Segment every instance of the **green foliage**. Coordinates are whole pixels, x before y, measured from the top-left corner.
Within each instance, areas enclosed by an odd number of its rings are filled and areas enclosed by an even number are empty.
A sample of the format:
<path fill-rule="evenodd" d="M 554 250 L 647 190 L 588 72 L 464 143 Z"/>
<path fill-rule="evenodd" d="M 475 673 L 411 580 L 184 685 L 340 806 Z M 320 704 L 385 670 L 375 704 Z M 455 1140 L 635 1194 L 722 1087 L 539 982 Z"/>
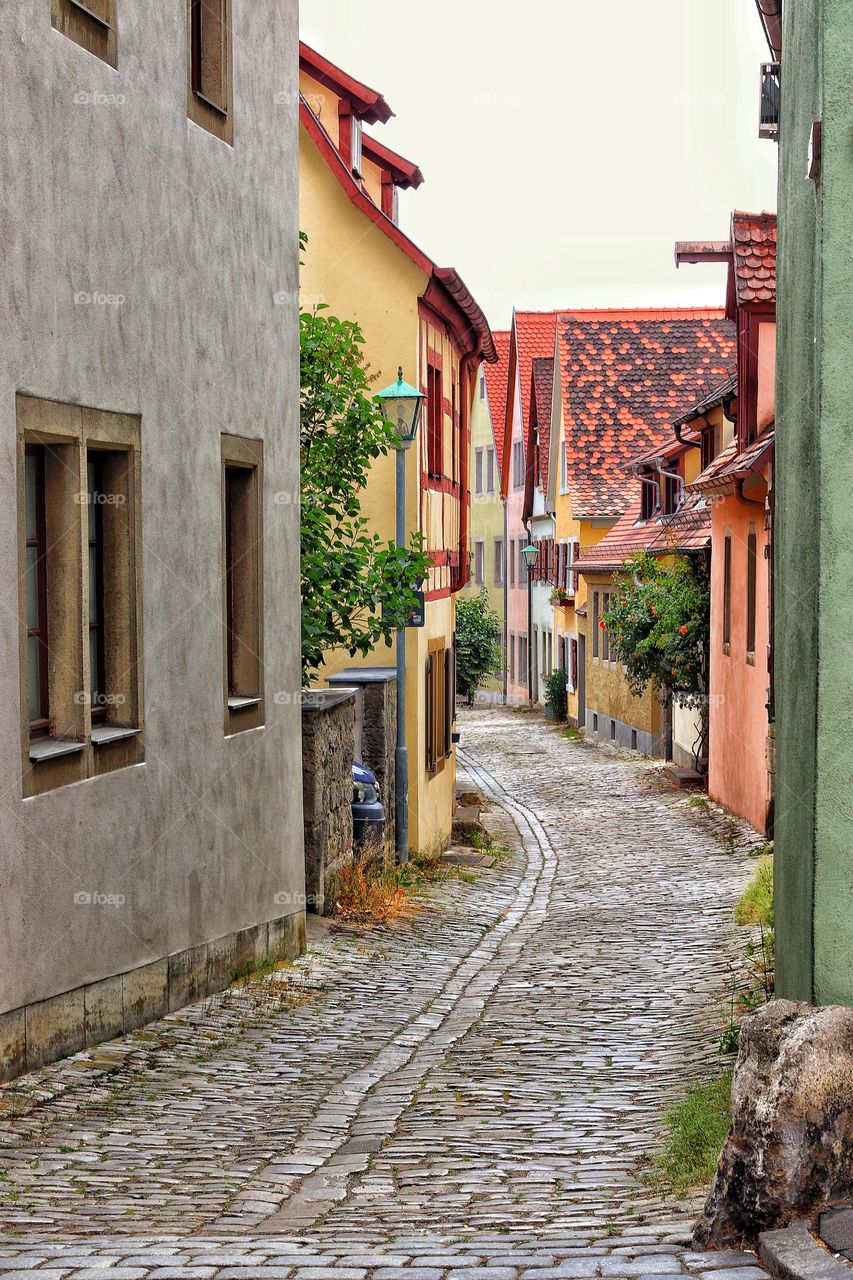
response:
<path fill-rule="evenodd" d="M 394 448 L 395 436 L 373 397 L 363 352 L 364 338 L 357 323 L 332 317 L 322 306 L 300 316 L 301 385 L 300 415 L 302 644 L 303 680 L 305 684 L 322 662 L 324 651 L 342 647 L 351 655 L 366 654 L 381 641 L 389 642 L 416 605 L 415 590 L 430 568 L 420 535 L 413 535 L 409 548 L 401 549 L 368 529 L 359 500 L 373 463 Z"/>
<path fill-rule="evenodd" d="M 546 705 L 551 711 L 554 719 L 561 722 L 567 720 L 567 705 L 566 674 L 565 670 L 558 668 L 549 674 L 545 679 Z"/>
<path fill-rule="evenodd" d="M 740 898 L 735 909 L 735 919 L 739 925 L 759 924 L 772 928 L 774 921 L 773 890 L 773 856 L 765 855 L 759 859 L 749 883 Z"/>
<path fill-rule="evenodd" d="M 692 1086 L 682 1101 L 670 1107 L 666 1114 L 666 1123 L 669 1133 L 668 1141 L 656 1164 L 659 1177 L 681 1192 L 705 1185 L 713 1179 L 720 1153 L 728 1134 L 732 1076 L 731 1070 L 715 1078 Z"/>
<path fill-rule="evenodd" d="M 466 697 L 468 705 L 473 705 L 474 695 L 485 679 L 501 662 L 500 644 L 501 622 L 497 614 L 490 607 L 488 593 L 484 586 L 477 594 L 459 600 L 456 613 L 456 692 Z"/>
<path fill-rule="evenodd" d="M 614 578 L 614 592 L 609 608 L 601 620 L 609 632 L 611 652 L 623 666 L 631 692 L 639 697 L 651 684 L 667 704 L 673 701 L 685 706 L 702 706 L 707 688 L 707 659 L 709 643 L 710 588 L 706 569 L 683 556 L 663 559 L 639 553 Z"/>

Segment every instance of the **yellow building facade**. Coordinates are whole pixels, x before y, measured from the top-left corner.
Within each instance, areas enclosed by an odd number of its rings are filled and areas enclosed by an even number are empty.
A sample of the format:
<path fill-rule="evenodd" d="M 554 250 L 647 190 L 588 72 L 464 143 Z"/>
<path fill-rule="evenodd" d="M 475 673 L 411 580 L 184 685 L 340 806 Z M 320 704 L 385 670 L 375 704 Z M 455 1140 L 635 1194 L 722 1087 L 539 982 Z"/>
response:
<path fill-rule="evenodd" d="M 455 796 L 455 749 L 453 744 L 455 595 L 467 582 L 470 509 L 471 414 L 482 361 L 496 358 L 487 320 L 453 268 L 438 268 L 397 226 L 397 189 L 420 185 L 419 169 L 365 133 L 365 125 L 385 122 L 392 113 L 381 96 L 303 44 L 300 48 L 300 225 L 308 237 L 301 279 L 302 307 L 325 304 L 333 315 L 357 321 L 364 333 L 366 358 L 376 390 L 396 380 L 398 369 L 426 395 L 418 442 L 406 455 L 406 506 L 409 533 L 421 532 L 433 565 L 425 582 L 425 626 L 407 631 L 406 674 L 410 845 L 417 850 L 448 842 Z M 375 460 L 361 506 L 371 529 L 388 541 L 395 537 L 395 458 L 393 453 Z M 339 649 L 328 653 L 322 674 L 329 676 L 350 667 L 388 668 L 397 660 L 393 642 L 363 657 Z"/>

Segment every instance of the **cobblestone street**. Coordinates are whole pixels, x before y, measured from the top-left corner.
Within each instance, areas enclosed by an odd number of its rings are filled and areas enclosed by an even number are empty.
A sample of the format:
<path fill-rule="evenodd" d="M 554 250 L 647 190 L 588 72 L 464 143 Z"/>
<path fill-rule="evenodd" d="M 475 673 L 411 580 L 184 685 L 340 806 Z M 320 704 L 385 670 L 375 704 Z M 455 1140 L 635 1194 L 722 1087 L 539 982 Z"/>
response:
<path fill-rule="evenodd" d="M 389 930 L 323 929 L 298 964 L 24 1079 L 0 1094 L 0 1276 L 151 1278 L 291 1277 L 295 1280 L 443 1280 L 551 1280 L 696 1274 L 704 1280 L 761 1280 L 752 1255 L 692 1255 L 687 1240 L 698 1200 L 675 1202 L 644 1183 L 642 1161 L 661 1143 L 663 1110 L 713 1064 L 727 976 L 745 943 L 731 909 L 751 870 L 754 835 L 665 787 L 650 762 L 619 757 L 565 737 L 538 717 L 495 708 L 461 716 L 463 783 L 485 795 L 490 829 L 513 848 L 513 857 L 432 888 L 417 915 Z"/>

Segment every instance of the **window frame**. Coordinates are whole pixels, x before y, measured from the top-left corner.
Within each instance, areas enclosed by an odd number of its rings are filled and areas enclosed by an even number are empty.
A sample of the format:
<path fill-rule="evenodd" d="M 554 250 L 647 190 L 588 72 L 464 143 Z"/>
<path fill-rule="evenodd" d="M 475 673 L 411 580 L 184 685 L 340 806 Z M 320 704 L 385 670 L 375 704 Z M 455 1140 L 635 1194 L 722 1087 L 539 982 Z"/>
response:
<path fill-rule="evenodd" d="M 495 536 L 493 540 L 493 582 L 496 587 L 503 587 L 505 584 L 505 565 L 504 542 L 503 536 Z"/>
<path fill-rule="evenodd" d="M 751 665 L 755 664 L 756 629 L 757 613 L 757 532 L 754 524 L 750 524 L 747 537 L 746 602 L 746 662 Z"/>
<path fill-rule="evenodd" d="M 474 566 L 475 586 L 481 586 L 485 585 L 485 541 L 481 538 L 477 538 L 474 544 Z"/>
<path fill-rule="evenodd" d="M 27 717 L 30 739 L 49 735 L 50 718 L 48 660 L 49 640 L 47 602 L 47 572 L 46 555 L 47 549 L 45 495 L 45 468 L 44 445 L 27 443 L 25 447 L 25 479 L 24 541 L 26 566 L 26 550 L 36 548 L 36 580 L 37 628 L 30 627 L 28 608 L 26 615 L 26 650 L 27 678 L 29 682 L 29 641 L 34 635 L 39 641 L 39 716 L 34 719 L 29 719 L 29 684 L 27 684 Z M 26 472 L 26 462 L 27 458 L 35 458 L 37 462 L 34 518 L 35 538 L 27 538 L 26 497 L 27 493 Z"/>
<path fill-rule="evenodd" d="M 51 26 L 79 46 L 113 68 L 117 68 L 117 38 L 118 0 L 103 0 L 105 17 L 98 13 L 90 0 L 51 0 Z"/>
<path fill-rule="evenodd" d="M 732 591 L 732 535 L 731 530 L 727 530 L 724 535 L 723 560 L 722 649 L 724 656 L 729 656 L 731 651 L 731 613 Z"/>
<path fill-rule="evenodd" d="M 222 587 L 224 732 L 228 737 L 263 725 L 265 720 L 264 686 L 263 495 L 263 440 L 221 433 L 221 541 Z M 234 559 L 235 520 L 240 516 L 248 528 L 239 536 L 248 537 L 248 548 L 236 563 L 247 561 L 247 573 L 241 583 L 239 623 L 235 618 Z M 237 496 L 247 509 L 237 512 L 235 508 L 235 484 L 246 481 L 245 491 Z M 240 680 L 236 680 L 235 638 L 244 651 L 240 656 Z M 247 653 L 249 670 L 245 670 Z"/>
<path fill-rule="evenodd" d="M 22 795 L 30 797 L 144 761 L 142 669 L 140 530 L 141 508 L 140 469 L 141 417 L 16 394 L 19 535 L 20 695 Z M 44 461 L 44 508 L 46 623 L 50 652 L 46 698 L 47 724 L 29 722 L 29 669 L 26 582 L 26 461 L 32 446 L 41 447 Z M 106 566 L 109 551 L 109 572 L 104 568 L 104 597 L 111 601 L 109 616 L 102 612 L 106 654 L 104 684 L 116 696 L 104 700 L 104 715 L 93 714 L 89 642 L 89 515 L 88 458 L 90 449 L 104 452 L 104 490 L 115 500 L 101 508 L 102 563 Z"/>
<path fill-rule="evenodd" d="M 231 0 L 187 0 L 186 16 L 187 30 L 187 114 L 189 120 L 229 145 L 233 145 L 233 36 Z M 219 103 L 207 93 L 203 78 L 204 48 L 204 29 L 201 17 L 204 7 L 217 2 L 221 7 L 222 52 L 222 99 Z"/>
<path fill-rule="evenodd" d="M 436 358 L 430 355 L 427 366 L 427 475 L 433 479 L 440 479 L 444 477 L 443 402 L 443 383 L 441 362 Z"/>

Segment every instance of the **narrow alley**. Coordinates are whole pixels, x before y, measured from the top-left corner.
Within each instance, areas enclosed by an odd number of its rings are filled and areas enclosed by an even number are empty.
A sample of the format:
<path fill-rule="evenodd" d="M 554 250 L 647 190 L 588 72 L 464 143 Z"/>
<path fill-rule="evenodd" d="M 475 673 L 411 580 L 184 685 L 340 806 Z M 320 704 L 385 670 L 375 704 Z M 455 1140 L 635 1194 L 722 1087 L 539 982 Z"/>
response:
<path fill-rule="evenodd" d="M 707 1255 L 689 1254 L 687 1240 L 697 1201 L 675 1201 L 643 1180 L 644 1162 L 661 1142 L 663 1110 L 714 1063 L 727 978 L 745 943 L 732 918 L 732 907 L 754 864 L 748 830 L 661 784 L 656 766 L 569 739 L 541 717 L 501 708 L 462 714 L 460 785 L 483 793 L 491 829 L 514 850 L 492 868 L 437 884 L 415 916 L 389 929 L 331 928 L 292 968 L 171 1015 L 150 1027 L 23 1078 L 4 1095 L 0 1132 L 0 1275 L 151 1277 L 293 1276 L 295 1280 L 318 1280 L 329 1265 L 347 1280 L 458 1277 L 571 1277 L 697 1274 L 722 1280 L 749 1280 L 751 1256 Z"/>

